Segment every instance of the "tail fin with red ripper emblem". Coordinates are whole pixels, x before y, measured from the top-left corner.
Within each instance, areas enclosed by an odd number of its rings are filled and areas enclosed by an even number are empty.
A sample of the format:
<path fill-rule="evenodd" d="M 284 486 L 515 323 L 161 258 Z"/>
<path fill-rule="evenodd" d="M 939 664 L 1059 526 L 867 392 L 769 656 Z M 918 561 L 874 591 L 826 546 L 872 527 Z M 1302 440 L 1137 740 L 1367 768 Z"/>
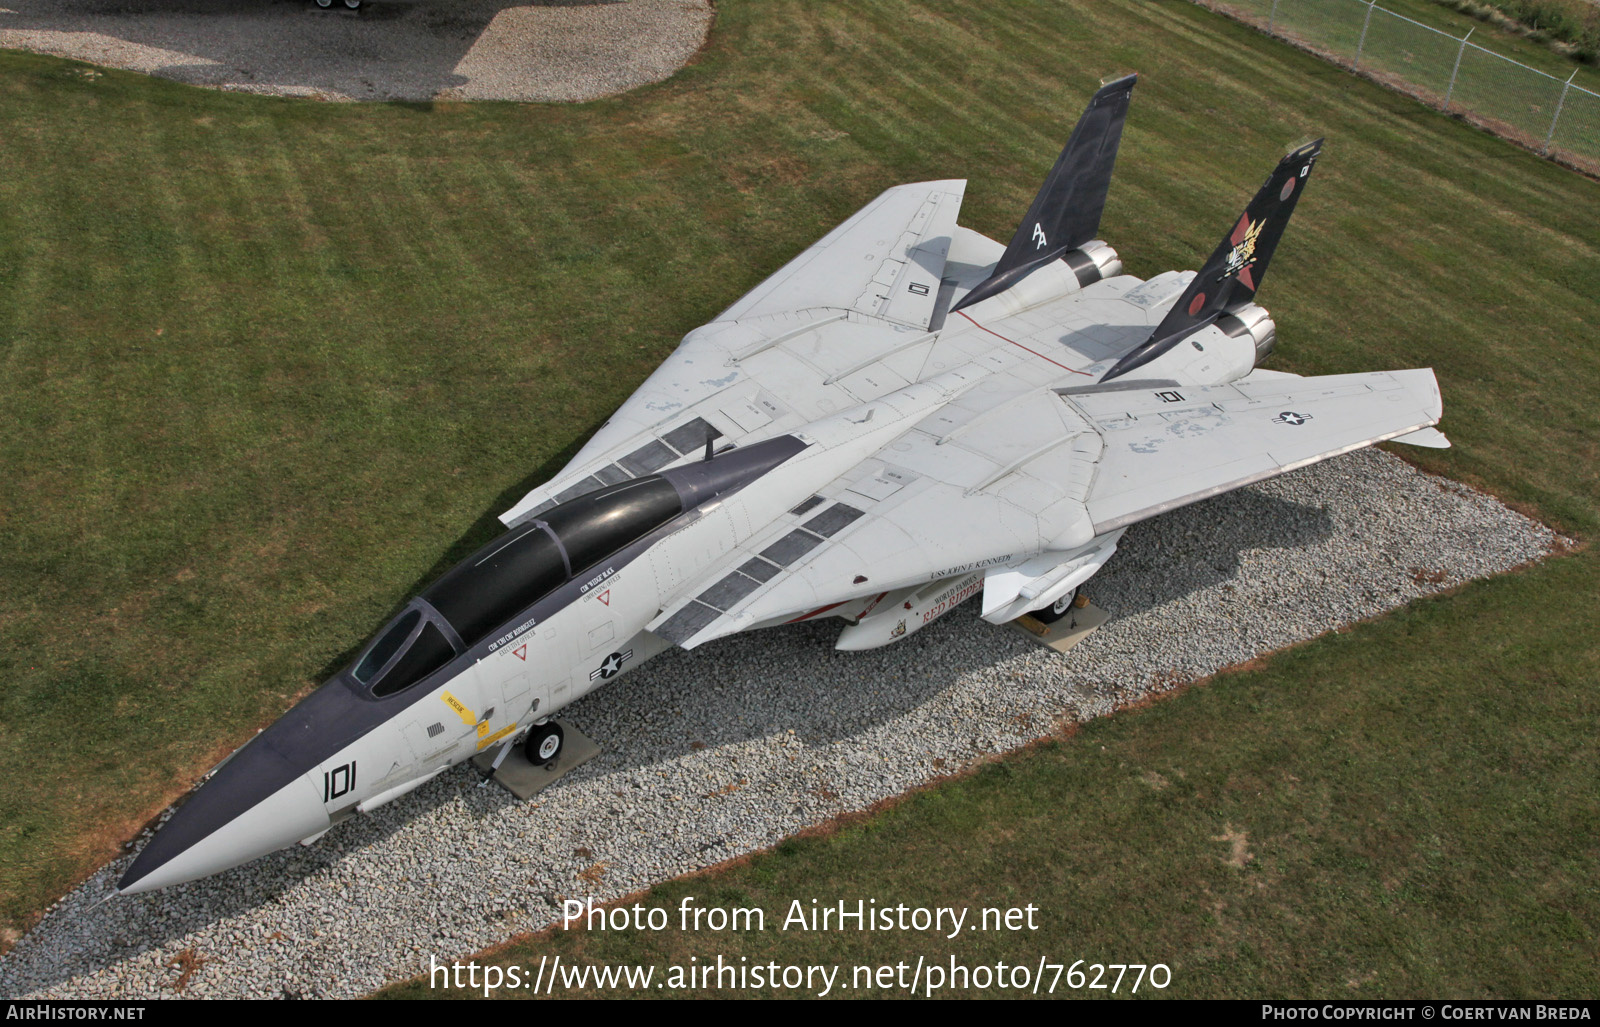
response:
<path fill-rule="evenodd" d="M 1324 140 L 1320 139 L 1300 146 L 1285 155 L 1233 227 L 1147 341 L 1128 353 L 1100 380 L 1109 381 L 1162 355 L 1195 331 L 1254 300 L 1273 253 L 1295 207 Z"/>

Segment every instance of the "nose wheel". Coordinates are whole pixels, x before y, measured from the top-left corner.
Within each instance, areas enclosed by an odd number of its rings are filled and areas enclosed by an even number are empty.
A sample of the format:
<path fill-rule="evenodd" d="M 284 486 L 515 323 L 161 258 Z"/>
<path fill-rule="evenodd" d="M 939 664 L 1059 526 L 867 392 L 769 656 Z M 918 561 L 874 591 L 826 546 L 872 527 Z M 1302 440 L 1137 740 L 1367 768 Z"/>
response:
<path fill-rule="evenodd" d="M 552 722 L 532 728 L 524 750 L 529 761 L 537 765 L 543 765 L 552 762 L 561 754 L 564 743 L 564 732 L 559 724 Z"/>

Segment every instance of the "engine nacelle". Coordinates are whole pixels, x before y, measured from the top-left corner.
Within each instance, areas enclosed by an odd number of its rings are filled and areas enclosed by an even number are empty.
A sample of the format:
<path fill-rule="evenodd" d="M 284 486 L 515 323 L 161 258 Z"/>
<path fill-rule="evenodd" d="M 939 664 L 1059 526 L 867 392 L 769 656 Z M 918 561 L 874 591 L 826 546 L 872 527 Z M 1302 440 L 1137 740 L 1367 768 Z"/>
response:
<path fill-rule="evenodd" d="M 1061 258 L 1072 268 L 1082 287 L 1086 287 L 1094 282 L 1121 274 L 1123 270 L 1123 265 L 1117 252 L 1102 240 L 1093 240 L 1074 250 L 1070 251 Z"/>
<path fill-rule="evenodd" d="M 1235 338 L 1249 337 L 1255 349 L 1255 364 L 1259 365 L 1272 351 L 1276 342 L 1275 323 L 1266 309 L 1253 303 L 1248 303 L 1238 311 L 1223 315 L 1215 324 L 1228 336 Z"/>
<path fill-rule="evenodd" d="M 1000 319 L 1075 293 L 1094 283 L 1122 272 L 1122 262 L 1114 249 L 1102 241 L 1094 240 L 1032 271 L 1006 290 L 975 303 L 970 309 L 981 319 Z"/>

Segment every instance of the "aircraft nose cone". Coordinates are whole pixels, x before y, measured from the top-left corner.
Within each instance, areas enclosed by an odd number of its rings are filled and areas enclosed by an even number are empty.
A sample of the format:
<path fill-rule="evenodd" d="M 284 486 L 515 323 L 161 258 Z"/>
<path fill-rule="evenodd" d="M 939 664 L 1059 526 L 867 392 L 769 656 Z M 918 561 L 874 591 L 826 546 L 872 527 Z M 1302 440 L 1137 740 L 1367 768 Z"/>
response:
<path fill-rule="evenodd" d="M 182 883 L 225 870 L 284 847 L 329 827 L 320 789 L 302 772 L 298 772 L 260 735 L 218 770 L 157 832 L 119 882 L 119 892 L 135 893 Z"/>

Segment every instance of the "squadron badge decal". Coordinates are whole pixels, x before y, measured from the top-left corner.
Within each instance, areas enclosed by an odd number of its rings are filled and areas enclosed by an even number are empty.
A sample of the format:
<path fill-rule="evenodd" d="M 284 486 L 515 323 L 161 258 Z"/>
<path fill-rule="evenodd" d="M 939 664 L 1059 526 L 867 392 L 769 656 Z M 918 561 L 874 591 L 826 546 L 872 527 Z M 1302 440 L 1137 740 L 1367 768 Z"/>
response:
<path fill-rule="evenodd" d="M 1240 281 L 1254 292 L 1256 287 L 1250 267 L 1255 263 L 1255 251 L 1258 237 L 1267 219 L 1261 218 L 1252 223 L 1246 213 L 1241 217 L 1229 239 L 1233 246 L 1219 280 L 1237 275 Z"/>

